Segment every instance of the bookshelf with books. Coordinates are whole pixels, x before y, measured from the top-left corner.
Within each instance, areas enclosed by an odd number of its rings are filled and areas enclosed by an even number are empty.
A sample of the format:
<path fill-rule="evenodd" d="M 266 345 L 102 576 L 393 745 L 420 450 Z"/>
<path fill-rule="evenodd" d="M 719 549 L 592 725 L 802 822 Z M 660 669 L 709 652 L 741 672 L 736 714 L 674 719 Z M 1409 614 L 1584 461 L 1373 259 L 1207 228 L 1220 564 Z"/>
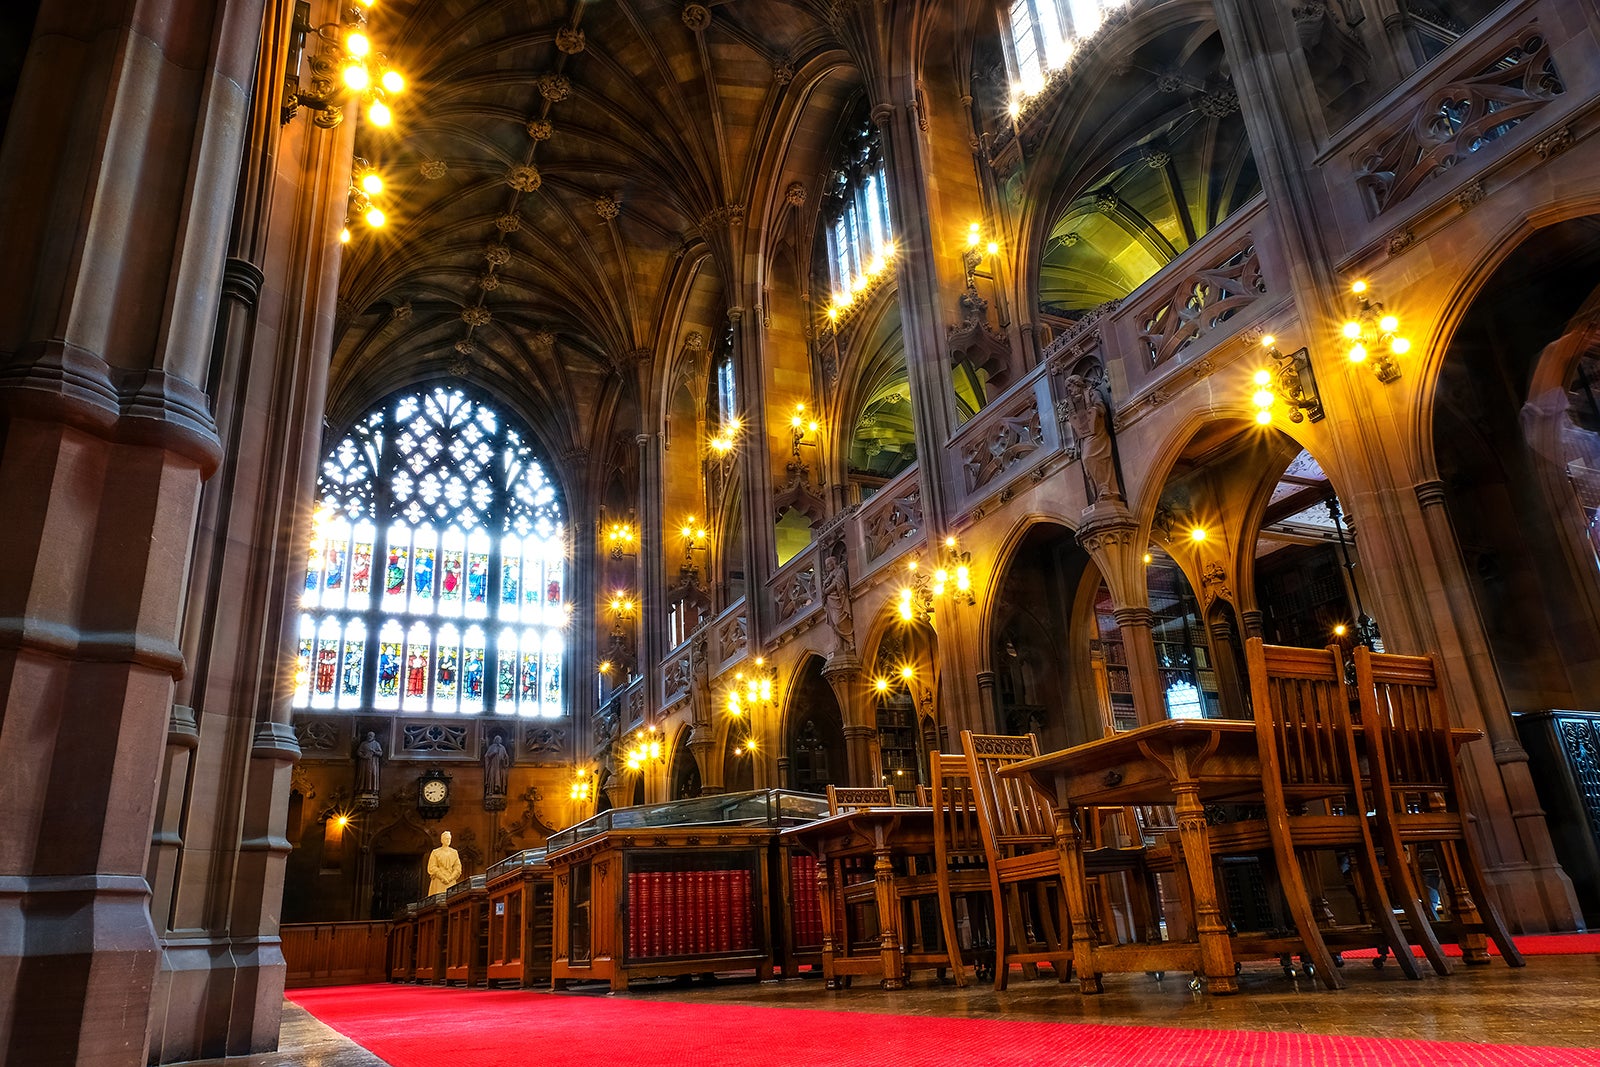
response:
<path fill-rule="evenodd" d="M 549 981 L 553 937 L 554 879 L 543 849 L 521 851 L 491 866 L 487 872 L 488 916 L 488 944 L 486 976 L 490 985 L 505 983 L 526 988 Z"/>
<path fill-rule="evenodd" d="M 770 789 L 611 810 L 551 837 L 545 858 L 555 878 L 551 983 L 558 988 L 575 981 L 606 981 L 616 991 L 638 978 L 747 969 L 765 979 L 802 944 L 792 927 L 798 912 L 783 895 L 795 893 L 792 879 L 774 871 L 777 828 L 825 815 L 826 803 L 822 798 Z M 787 858 L 779 871 L 790 871 Z"/>
<path fill-rule="evenodd" d="M 1102 581 L 1096 599 L 1095 608 L 1101 657 L 1096 666 L 1103 666 L 1104 676 L 1103 698 L 1108 702 L 1107 713 L 1114 728 L 1119 731 L 1130 729 L 1138 725 L 1138 718 L 1133 699 L 1132 688 L 1123 636 L 1114 616 L 1112 600 L 1107 585 Z"/>

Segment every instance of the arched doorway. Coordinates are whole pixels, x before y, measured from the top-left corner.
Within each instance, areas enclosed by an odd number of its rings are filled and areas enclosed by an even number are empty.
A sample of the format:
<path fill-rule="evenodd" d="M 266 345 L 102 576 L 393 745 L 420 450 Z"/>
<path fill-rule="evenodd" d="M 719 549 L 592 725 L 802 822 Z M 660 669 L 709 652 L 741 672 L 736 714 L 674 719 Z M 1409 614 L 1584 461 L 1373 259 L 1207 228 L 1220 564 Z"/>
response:
<path fill-rule="evenodd" d="M 1098 738 L 1111 718 L 1104 658 L 1092 604 L 1084 597 L 1083 586 L 1100 587 L 1100 573 L 1068 527 L 1044 521 L 1028 528 L 1007 559 L 991 615 L 989 660 L 994 676 L 994 720 L 999 731 L 1012 734 L 1037 733 L 1045 750 L 1064 748 Z"/>
<path fill-rule="evenodd" d="M 1544 228 L 1513 251 L 1488 280 L 1458 325 L 1442 363 L 1433 406 L 1433 449 L 1446 504 L 1508 705 L 1514 713 L 1549 708 L 1600 709 L 1600 445 L 1600 218 L 1590 215 Z"/>
<path fill-rule="evenodd" d="M 698 797 L 701 793 L 702 781 L 700 769 L 688 742 L 691 730 L 680 730 L 674 747 L 670 767 L 669 779 L 671 799 L 676 800 Z"/>
<path fill-rule="evenodd" d="M 847 782 L 847 762 L 842 711 L 830 685 L 822 674 L 824 660 L 812 655 L 798 673 L 788 712 L 780 767 L 786 769 L 783 776 L 786 786 L 804 792 L 823 793 L 829 784 L 841 785 Z"/>

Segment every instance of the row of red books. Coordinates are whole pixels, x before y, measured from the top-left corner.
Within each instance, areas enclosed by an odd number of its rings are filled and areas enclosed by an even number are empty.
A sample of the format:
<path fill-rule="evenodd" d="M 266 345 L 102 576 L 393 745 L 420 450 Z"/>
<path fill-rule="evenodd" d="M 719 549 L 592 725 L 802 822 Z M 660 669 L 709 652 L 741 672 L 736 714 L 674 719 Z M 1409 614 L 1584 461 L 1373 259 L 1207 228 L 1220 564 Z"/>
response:
<path fill-rule="evenodd" d="M 816 859 L 808 854 L 796 853 L 790 855 L 790 877 L 793 909 L 792 926 L 795 947 L 819 947 L 823 941 L 822 920 L 817 875 L 818 871 Z"/>
<path fill-rule="evenodd" d="M 628 872 L 628 955 L 630 959 L 735 953 L 756 950 L 751 910 L 751 871 L 744 869 Z"/>

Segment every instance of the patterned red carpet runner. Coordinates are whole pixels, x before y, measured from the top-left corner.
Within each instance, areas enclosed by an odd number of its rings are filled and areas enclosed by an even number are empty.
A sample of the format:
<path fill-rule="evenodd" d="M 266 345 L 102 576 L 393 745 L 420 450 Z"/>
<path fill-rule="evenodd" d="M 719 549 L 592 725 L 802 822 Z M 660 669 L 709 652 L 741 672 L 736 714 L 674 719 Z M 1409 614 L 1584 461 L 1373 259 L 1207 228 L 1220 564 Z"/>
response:
<path fill-rule="evenodd" d="M 668 1002 L 527 991 L 471 990 L 389 985 L 366 985 L 290 991 L 290 999 L 395 1067 L 589 1067 L 617 1063 L 657 1067 L 751 1067 L 769 1065 L 804 1067 L 939 1067 L 975 1065 L 991 1067 L 1397 1067 L 1600 1067 L 1600 1050 L 1163 1027 L 1036 1022 Z"/>

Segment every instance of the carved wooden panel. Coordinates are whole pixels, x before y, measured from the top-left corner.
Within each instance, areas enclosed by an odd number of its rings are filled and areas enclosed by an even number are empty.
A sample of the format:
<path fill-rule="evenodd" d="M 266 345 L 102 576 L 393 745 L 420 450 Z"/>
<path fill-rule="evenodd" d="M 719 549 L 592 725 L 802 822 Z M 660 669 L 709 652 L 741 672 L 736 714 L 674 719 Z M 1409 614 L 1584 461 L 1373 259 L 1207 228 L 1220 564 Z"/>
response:
<path fill-rule="evenodd" d="M 1182 276 L 1146 314 L 1140 336 L 1148 346 L 1151 367 L 1160 365 L 1203 337 L 1267 291 L 1254 241 L 1250 233 L 1244 233 L 1212 255 L 1213 266 L 1197 269 Z"/>

